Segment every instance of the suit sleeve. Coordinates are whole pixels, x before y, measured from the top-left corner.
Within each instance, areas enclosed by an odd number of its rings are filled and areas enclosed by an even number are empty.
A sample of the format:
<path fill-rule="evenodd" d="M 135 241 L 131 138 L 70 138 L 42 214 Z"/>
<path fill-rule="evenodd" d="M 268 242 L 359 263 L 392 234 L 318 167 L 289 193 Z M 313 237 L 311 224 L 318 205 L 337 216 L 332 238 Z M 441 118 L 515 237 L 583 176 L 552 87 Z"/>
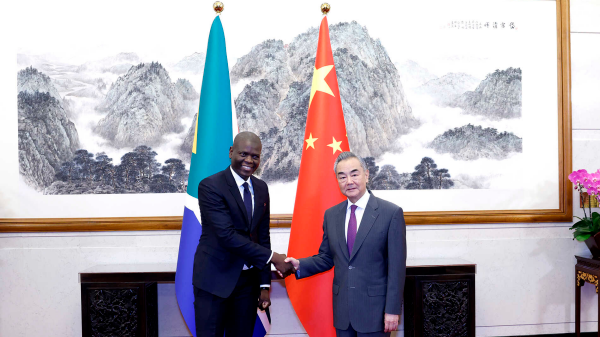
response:
<path fill-rule="evenodd" d="M 307 258 L 299 259 L 300 263 L 298 273 L 296 273 L 296 278 L 299 279 L 311 276 L 331 269 L 334 265 L 333 256 L 331 252 L 328 238 L 327 227 L 327 216 L 325 215 L 323 226 L 323 235 L 322 242 L 320 246 L 318 254 Z"/>
<path fill-rule="evenodd" d="M 223 248 L 241 257 L 247 262 L 260 269 L 264 268 L 271 254 L 270 249 L 252 241 L 247 237 L 240 234 L 235 230 L 229 209 L 224 201 L 222 194 L 218 189 L 205 179 L 199 184 L 198 193 L 198 198 L 200 207 L 203 226 L 211 226 L 216 234 L 219 245 Z"/>
<path fill-rule="evenodd" d="M 264 187 L 267 189 L 267 199 L 265 213 L 262 221 L 258 225 L 258 241 L 260 245 L 270 250 L 271 252 L 270 233 L 270 199 L 267 186 Z M 262 285 L 271 284 L 271 264 L 269 263 L 261 270 L 260 283 Z"/>
<path fill-rule="evenodd" d="M 388 230 L 388 240 L 387 244 L 388 254 L 388 274 L 386 300 L 385 313 L 390 314 L 397 315 L 401 314 L 402 301 L 404 288 L 406 269 L 406 258 L 407 254 L 406 243 L 406 228 L 402 209 L 399 208 L 394 214 Z"/>

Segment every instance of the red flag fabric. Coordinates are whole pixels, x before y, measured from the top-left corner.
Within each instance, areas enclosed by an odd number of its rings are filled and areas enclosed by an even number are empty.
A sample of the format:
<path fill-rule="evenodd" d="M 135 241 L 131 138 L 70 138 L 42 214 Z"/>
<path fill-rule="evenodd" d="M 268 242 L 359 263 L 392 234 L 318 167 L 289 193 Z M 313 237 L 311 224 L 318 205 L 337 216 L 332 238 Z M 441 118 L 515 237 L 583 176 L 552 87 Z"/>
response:
<path fill-rule="evenodd" d="M 349 151 L 349 147 L 329 35 L 327 18 L 323 17 L 321 24 L 306 125 L 303 148 L 288 251 L 288 257 L 301 258 L 317 254 L 322 240 L 323 232 L 322 226 L 325 210 L 347 199 L 340 192 L 333 169 L 335 160 L 342 151 Z M 335 336 L 335 330 L 333 326 L 332 292 L 333 270 L 304 279 L 297 280 L 293 277 L 286 278 L 286 287 L 292 304 L 304 328 L 310 337 L 325 336 Z"/>

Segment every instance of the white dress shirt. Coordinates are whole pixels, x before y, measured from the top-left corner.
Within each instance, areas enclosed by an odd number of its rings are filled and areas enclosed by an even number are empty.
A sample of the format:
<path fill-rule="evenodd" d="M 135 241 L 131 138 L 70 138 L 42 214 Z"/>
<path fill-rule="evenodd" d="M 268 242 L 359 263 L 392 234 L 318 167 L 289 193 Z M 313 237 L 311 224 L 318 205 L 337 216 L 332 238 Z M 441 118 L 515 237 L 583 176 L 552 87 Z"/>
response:
<path fill-rule="evenodd" d="M 345 221 L 345 229 L 346 241 L 347 239 L 348 225 L 350 217 L 351 211 L 351 206 L 356 205 L 357 207 L 355 211 L 355 215 L 357 222 L 357 233 L 359 228 L 366 206 L 370 197 L 370 193 L 368 191 L 355 203 L 353 203 L 348 199 L 347 209 Z M 300 266 L 296 271 L 296 276 L 300 278 Z"/>
<path fill-rule="evenodd" d="M 254 211 L 255 200 L 255 196 L 251 179 L 245 180 L 234 171 L 230 165 L 230 169 L 240 192 L 242 200 L 244 199 L 244 189 L 243 184 L 247 182 L 248 184 L 252 199 L 252 214 Z M 246 270 L 252 268 L 252 266 L 246 266 L 244 263 L 243 270 Z M 267 266 L 269 264 L 272 258 L 273 254 L 273 252 L 272 252 L 270 257 L 267 262 Z M 270 287 L 270 285 L 268 284 L 264 284 L 259 286 L 263 287 Z"/>
<path fill-rule="evenodd" d="M 357 233 L 360 226 L 361 221 L 367 204 L 370 197 L 370 194 L 367 190 L 364 195 L 355 203 L 352 203 L 348 198 L 347 213 L 346 211 L 345 225 L 346 241 L 347 239 L 348 225 L 351 213 L 351 206 L 356 205 L 357 207 L 355 211 L 355 215 L 357 223 Z"/>
<path fill-rule="evenodd" d="M 251 179 L 245 180 L 234 171 L 230 165 L 230 169 L 235 180 L 241 195 L 243 201 L 244 197 L 244 189 L 243 184 L 247 182 L 248 184 L 252 199 L 252 214 L 254 211 L 254 207 L 255 203 L 254 198 L 254 192 L 252 183 Z"/>

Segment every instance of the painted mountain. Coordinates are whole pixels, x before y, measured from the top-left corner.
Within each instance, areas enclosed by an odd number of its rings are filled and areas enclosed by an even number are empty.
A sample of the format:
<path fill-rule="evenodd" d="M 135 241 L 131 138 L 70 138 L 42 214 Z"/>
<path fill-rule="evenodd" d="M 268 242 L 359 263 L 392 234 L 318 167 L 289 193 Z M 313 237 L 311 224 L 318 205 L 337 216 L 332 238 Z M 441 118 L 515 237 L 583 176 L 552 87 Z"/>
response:
<path fill-rule="evenodd" d="M 522 73 L 520 68 L 509 68 L 505 70 L 497 70 L 493 73 L 488 74 L 484 80 L 480 83 L 474 91 L 470 91 L 463 94 L 453 102 L 452 106 L 463 108 L 466 114 L 486 116 L 489 120 L 497 120 L 515 118 L 521 118 L 522 100 Z"/>
<path fill-rule="evenodd" d="M 18 72 L 17 78 L 18 94 L 17 98 L 18 110 L 18 138 L 19 170 L 26 183 L 37 190 L 42 190 L 54 181 L 55 172 L 59 169 L 62 162 L 70 159 L 79 147 L 79 140 L 77 131 L 74 124 L 68 117 L 57 89 L 53 86 L 49 77 L 34 68 L 30 67 Z"/>
<path fill-rule="evenodd" d="M 121 75 L 127 73 L 131 67 L 140 63 L 141 61 L 140 57 L 135 53 L 129 52 L 124 52 L 116 55 L 104 58 L 100 60 L 87 62 L 81 65 L 77 69 L 77 73 L 95 72 L 106 73 L 106 72 L 118 75 Z"/>
<path fill-rule="evenodd" d="M 423 67 L 413 60 L 409 60 L 397 66 L 398 71 L 400 74 L 402 82 L 405 88 L 412 88 L 420 86 L 429 81 L 438 78 L 427 69 Z"/>
<path fill-rule="evenodd" d="M 190 73 L 193 74 L 202 74 L 204 69 L 205 59 L 205 54 L 196 52 L 194 54 L 187 56 L 178 62 L 174 66 L 173 64 L 173 69 L 177 71 Z"/>
<path fill-rule="evenodd" d="M 482 158 L 486 158 L 500 160 L 507 158 L 510 153 L 517 152 L 522 153 L 522 138 L 508 132 L 499 132 L 493 128 L 482 128 L 482 126 L 475 126 L 471 124 L 449 130 L 438 136 L 432 141 L 429 147 L 434 148 L 437 153 L 450 153 L 453 158 L 460 160 L 473 160 Z"/>
<path fill-rule="evenodd" d="M 295 37 L 291 43 L 285 44 L 280 40 L 268 40 L 252 48 L 251 52 L 237 60 L 231 71 L 231 80 L 234 85 L 240 81 L 249 82 L 234 101 L 240 130 L 252 131 L 260 135 L 263 140 L 262 178 L 271 181 L 293 181 L 298 175 L 307 112 L 318 38 L 318 29 L 313 28 Z M 355 22 L 330 25 L 331 42 L 350 145 L 354 152 L 365 157 L 379 156 L 387 151 L 395 150 L 394 141 L 400 136 L 419 125 L 405 97 L 399 74 L 379 40 L 372 39 L 366 29 Z"/>
<path fill-rule="evenodd" d="M 195 89 L 189 80 L 180 78 L 176 81 L 175 86 L 175 87 L 181 96 L 184 100 L 195 100 L 199 99 L 200 95 L 199 94 Z"/>
<path fill-rule="evenodd" d="M 439 106 L 446 107 L 453 106 L 454 101 L 466 92 L 476 87 L 479 82 L 476 78 L 464 73 L 450 73 L 441 77 L 430 80 L 418 87 L 415 91 L 417 93 L 430 95 L 433 99 L 433 103 Z"/>
<path fill-rule="evenodd" d="M 187 105 L 183 100 L 192 99 L 198 96 L 190 83 L 184 80 L 176 83 L 172 83 L 168 73 L 160 63 L 154 62 L 150 63 L 142 63 L 129 69 L 128 73 L 119 78 L 110 88 L 103 102 L 97 107 L 98 111 L 109 113 L 99 121 L 94 131 L 110 141 L 111 145 L 118 148 L 146 145 L 154 146 L 160 143 L 164 134 L 171 133 L 178 133 L 184 131 L 179 119 L 187 113 Z"/>

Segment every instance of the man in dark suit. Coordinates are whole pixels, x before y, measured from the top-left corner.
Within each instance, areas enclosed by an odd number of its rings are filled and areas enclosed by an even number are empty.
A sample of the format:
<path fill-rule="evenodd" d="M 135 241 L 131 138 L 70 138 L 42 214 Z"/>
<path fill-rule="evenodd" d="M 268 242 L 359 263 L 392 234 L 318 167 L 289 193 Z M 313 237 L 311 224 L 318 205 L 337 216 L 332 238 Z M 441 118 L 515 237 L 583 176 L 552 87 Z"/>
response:
<path fill-rule="evenodd" d="M 270 263 L 274 264 L 281 273 L 286 274 L 293 270 L 291 264 L 284 262 L 285 255 L 271 251 L 269 227 L 270 221 L 270 206 L 268 189 L 265 182 L 252 176 L 260 164 L 260 157 L 262 146 L 259 137 L 250 132 L 242 132 L 237 135 L 229 152 L 231 163 L 230 167 L 202 180 L 198 187 L 198 194 L 203 230 L 195 256 L 193 275 L 195 316 L 197 337 L 210 336 L 252 336 L 256 317 L 256 308 L 265 309 L 270 305 L 269 289 L 271 281 Z"/>
<path fill-rule="evenodd" d="M 323 239 L 317 255 L 299 260 L 289 257 L 285 260 L 294 264 L 297 279 L 308 277 L 328 270 L 335 266 L 333 284 L 333 315 L 337 336 L 389 336 L 391 331 L 397 330 L 400 317 L 405 278 L 406 260 L 406 231 L 402 208 L 376 197 L 367 191 L 366 185 L 369 174 L 365 162 L 359 157 L 350 152 L 342 152 L 336 160 L 334 168 L 340 191 L 349 199 L 325 211 L 323 229 Z"/>

